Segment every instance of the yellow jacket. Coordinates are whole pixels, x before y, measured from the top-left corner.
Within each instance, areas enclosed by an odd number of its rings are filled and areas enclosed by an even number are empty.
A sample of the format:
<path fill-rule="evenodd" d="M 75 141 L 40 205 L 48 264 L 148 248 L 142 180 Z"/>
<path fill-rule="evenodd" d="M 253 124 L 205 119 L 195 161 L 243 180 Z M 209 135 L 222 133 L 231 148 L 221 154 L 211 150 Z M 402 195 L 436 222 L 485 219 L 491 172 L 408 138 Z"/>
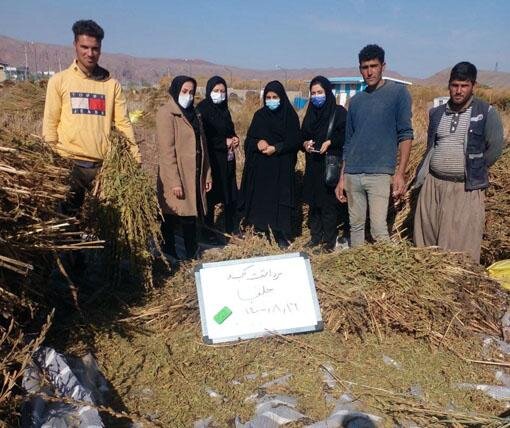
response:
<path fill-rule="evenodd" d="M 136 144 L 133 130 L 127 114 L 126 101 L 119 82 L 111 77 L 106 70 L 99 68 L 99 76 L 93 77 L 88 76 L 79 68 L 76 59 L 68 69 L 54 75 L 48 82 L 43 121 L 43 137 L 45 141 L 55 145 L 56 150 L 63 156 L 75 159 L 92 161 L 103 160 L 108 152 L 109 146 L 108 138 L 113 123 L 132 143 L 131 151 L 136 159 L 140 161 L 140 154 Z"/>

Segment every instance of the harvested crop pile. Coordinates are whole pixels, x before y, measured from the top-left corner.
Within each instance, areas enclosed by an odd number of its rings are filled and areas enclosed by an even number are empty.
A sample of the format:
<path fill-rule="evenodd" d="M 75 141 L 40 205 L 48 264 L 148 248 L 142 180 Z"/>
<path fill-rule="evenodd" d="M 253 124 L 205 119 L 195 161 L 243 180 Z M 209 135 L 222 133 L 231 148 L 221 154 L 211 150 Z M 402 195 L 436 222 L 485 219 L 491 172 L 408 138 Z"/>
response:
<path fill-rule="evenodd" d="M 325 320 L 329 329 L 346 335 L 371 333 L 380 336 L 391 332 L 402 333 L 418 338 L 423 338 L 437 345 L 447 338 L 455 341 L 479 333 L 501 336 L 500 320 L 507 307 L 509 299 L 506 292 L 500 290 L 499 285 L 487 278 L 482 268 L 471 264 L 461 257 L 424 249 L 415 249 L 405 242 L 397 245 L 379 244 L 343 253 L 334 259 L 323 256 L 316 259 L 316 279 Z"/>
<path fill-rule="evenodd" d="M 341 333 L 347 338 L 351 335 L 363 336 L 369 333 L 381 336 L 391 333 L 401 333 L 437 344 L 445 340 L 452 341 L 461 340 L 478 333 L 501 336 L 500 321 L 509 301 L 508 295 L 497 284 L 486 277 L 482 269 L 459 256 L 426 249 L 412 248 L 406 241 L 396 244 L 379 244 L 339 253 L 312 255 L 311 260 L 324 321 L 329 330 Z M 164 323 L 170 330 L 181 323 L 198 323 L 198 314 L 194 278 L 191 272 L 182 268 L 172 279 L 172 287 L 167 287 L 158 301 L 163 302 L 152 308 L 143 308 L 148 318 L 164 319 Z M 222 252 L 210 251 L 204 257 L 204 261 L 227 260 L 279 252 L 262 238 L 251 236 L 226 247 Z M 134 314 L 144 318 L 144 312 Z"/>
<path fill-rule="evenodd" d="M 46 81 L 38 82 L 19 82 L 15 84 L 11 84 L 7 82 L 0 84 L 0 125 L 7 124 L 10 129 L 15 129 L 19 133 L 32 133 L 39 134 L 41 130 L 45 98 L 46 85 Z"/>
<path fill-rule="evenodd" d="M 107 241 L 106 253 L 103 259 L 111 281 L 118 284 L 121 279 L 121 264 L 123 260 L 129 260 L 130 268 L 147 287 L 152 287 L 152 267 L 153 257 L 150 251 L 150 244 L 159 249 L 159 243 L 162 239 L 160 229 L 160 210 L 155 189 L 155 185 L 131 154 L 129 148 L 130 143 L 120 132 L 112 131 L 110 138 L 112 148 L 109 153 L 96 180 L 95 196 L 90 203 L 91 210 L 87 215 L 100 237 Z"/>
<path fill-rule="evenodd" d="M 0 419 L 8 420 L 1 416 L 14 414 L 11 404 L 13 388 L 19 384 L 19 380 L 33 350 L 41 343 L 50 324 L 48 304 L 55 294 L 48 286 L 48 275 L 58 260 L 57 252 L 93 247 L 97 247 L 101 243 L 83 242 L 81 232 L 77 230 L 78 220 L 60 215 L 58 205 L 67 198 L 70 163 L 54 154 L 38 137 L 17 132 L 4 125 L 0 134 L 0 386 Z"/>
<path fill-rule="evenodd" d="M 42 80 L 38 82 L 23 81 L 15 84 L 16 85 L 8 85 L 0 91 L 0 113 L 13 113 L 18 114 L 21 112 L 29 112 L 33 115 L 42 117 L 44 108 L 46 88 L 46 81 Z"/>
<path fill-rule="evenodd" d="M 68 198 L 71 162 L 54 153 L 38 136 L 19 132 L 5 125 L 0 135 L 0 419 L 14 424 L 22 396 L 13 392 L 20 384 L 20 379 L 33 351 L 43 342 L 52 320 L 49 316 L 52 307 L 57 306 L 64 313 L 70 314 L 68 294 L 61 298 L 56 297 L 66 288 L 52 280 L 59 266 L 77 306 L 78 292 L 69 278 L 60 259 L 62 252 L 103 247 L 103 241 L 86 241 L 82 229 L 88 221 L 86 211 L 79 219 L 61 214 L 60 204 Z M 102 231 L 109 240 L 109 258 L 98 256 L 117 273 L 126 257 L 146 284 L 150 284 L 152 269 L 149 243 L 156 243 L 159 235 L 158 208 L 155 187 L 129 153 L 126 139 L 118 134 L 112 133 L 113 148 L 98 179 L 98 199 L 90 203 L 96 207 Z M 87 230 L 89 239 L 98 232 Z"/>
<path fill-rule="evenodd" d="M 18 416 L 18 411 L 21 400 L 20 396 L 16 395 L 16 391 L 20 385 L 24 370 L 30 362 L 32 354 L 42 343 L 51 324 L 51 314 L 35 336 L 26 334 L 13 317 L 9 324 L 5 324 L 3 319 L 0 323 L 0 426 L 14 426 L 15 417 Z M 5 291 L 0 285 L 0 301 L 2 305 L 5 303 Z M 2 313 L 5 317 L 5 307 L 2 307 Z M 16 315 L 20 315 L 16 310 Z M 15 308 L 11 308 L 7 310 L 12 310 Z"/>
<path fill-rule="evenodd" d="M 118 327 L 95 337 L 99 361 L 129 410 L 142 415 L 157 415 L 157 421 L 164 426 L 174 423 L 180 426 L 191 426 L 197 419 L 212 417 L 217 426 L 229 426 L 237 415 L 243 423 L 252 418 L 259 398 L 282 394 L 297 398 L 297 408 L 309 419 L 294 426 L 302 426 L 326 418 L 336 399 L 346 392 L 354 395 L 365 411 L 369 410 L 385 418 L 383 427 L 406 420 L 416 421 L 421 426 L 436 426 L 460 423 L 500 426 L 502 420 L 494 416 L 504 410 L 504 404 L 495 402 L 479 392 L 459 390 L 456 383 L 489 384 L 494 383 L 494 369 L 489 365 L 478 365 L 471 360 L 484 359 L 480 335 L 500 336 L 500 319 L 508 303 L 508 296 L 476 266 L 459 256 L 426 249 L 414 249 L 406 242 L 395 244 L 381 244 L 333 254 L 315 254 L 310 257 L 325 326 L 325 332 L 294 336 L 276 336 L 213 346 L 202 344 L 192 263 L 183 265 L 163 289 L 155 290 L 149 303 L 137 309 L 119 323 L 133 332 L 129 339 Z M 207 262 L 282 253 L 264 239 L 249 234 L 242 240 L 236 239 L 224 249 L 207 251 L 201 261 Z M 326 365 L 336 381 L 326 385 L 323 377 Z M 302 249 L 299 240 L 290 251 Z"/>
<path fill-rule="evenodd" d="M 75 250 L 83 248 L 81 233 L 76 230 L 77 219 L 64 216 L 59 211 L 59 204 L 66 200 L 69 189 L 70 162 L 56 155 L 46 143 L 36 136 L 15 132 L 4 126 L 0 138 L 0 249 L 1 265 L 23 275 L 32 268 L 28 265 L 34 261 L 40 261 L 43 255 L 61 250 Z M 86 247 L 92 246 L 97 247 L 94 243 L 84 243 Z"/>
<path fill-rule="evenodd" d="M 68 198 L 71 162 L 57 155 L 38 136 L 22 133 L 5 126 L 0 135 L 0 371 L 0 419 L 14 421 L 3 416 L 14 416 L 21 397 L 13 394 L 13 389 L 20 384 L 20 379 L 33 351 L 41 344 L 51 323 L 51 317 L 47 317 L 53 305 L 66 307 L 61 313 L 69 313 L 68 302 L 55 298 L 63 289 L 54 289 L 56 283 L 48 279 L 59 266 L 67 281 L 76 305 L 77 291 L 64 270 L 64 264 L 60 259 L 61 252 L 103 247 L 103 241 L 87 241 L 81 229 L 88 213 L 78 219 L 61 214 L 60 204 Z M 97 207 L 100 229 L 109 240 L 109 258 L 102 258 L 117 274 L 122 260 L 128 258 L 132 267 L 150 284 L 152 269 L 149 245 L 159 238 L 158 208 L 154 185 L 131 156 L 127 147 L 127 139 L 116 133 L 112 133 L 113 148 L 98 178 L 98 199 L 90 203 Z"/>
<path fill-rule="evenodd" d="M 482 265 L 489 265 L 495 261 L 510 258 L 510 148 L 507 147 L 500 158 L 490 169 L 490 186 L 486 194 L 486 226 L 482 244 L 481 261 Z M 394 236 L 412 239 L 414 215 L 419 189 L 414 189 L 407 192 L 402 202 L 396 207 L 391 207 L 389 216 L 394 218 L 393 228 Z M 413 150 L 408 170 L 411 178 L 410 184 L 424 151 L 424 145 L 417 145 Z"/>
<path fill-rule="evenodd" d="M 492 167 L 490 171 L 490 177 L 491 185 L 487 191 L 486 198 L 486 227 L 484 237 L 482 244 L 482 264 L 489 265 L 496 261 L 510 258 L 510 147 L 507 147 L 499 160 Z"/>

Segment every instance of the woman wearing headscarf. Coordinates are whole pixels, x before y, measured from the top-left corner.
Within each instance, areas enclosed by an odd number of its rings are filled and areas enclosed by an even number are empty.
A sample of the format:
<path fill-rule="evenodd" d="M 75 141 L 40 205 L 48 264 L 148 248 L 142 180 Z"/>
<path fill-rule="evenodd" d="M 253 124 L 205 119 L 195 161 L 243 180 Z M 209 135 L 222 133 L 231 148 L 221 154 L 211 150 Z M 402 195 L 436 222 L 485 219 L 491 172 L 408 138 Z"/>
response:
<path fill-rule="evenodd" d="M 224 207 L 225 231 L 230 234 L 234 231 L 234 221 L 236 208 L 237 196 L 235 148 L 239 146 L 239 139 L 236 134 L 228 105 L 227 85 L 225 80 L 217 75 L 207 81 L 205 99 L 198 104 L 197 109 L 200 113 L 203 122 L 207 143 L 213 183 L 213 187 L 207 195 L 207 213 L 205 220 L 206 226 L 213 227 L 214 223 L 214 209 L 216 204 L 222 203 Z"/>
<path fill-rule="evenodd" d="M 196 228 L 197 218 L 205 215 L 206 205 L 205 193 L 210 190 L 212 183 L 205 137 L 199 116 L 197 115 L 193 104 L 196 87 L 196 82 L 193 78 L 186 76 L 177 76 L 173 80 L 169 89 L 170 96 L 168 100 L 158 111 L 156 117 L 157 138 L 159 151 L 158 162 L 158 196 L 164 219 L 162 226 L 162 231 L 164 242 L 162 251 L 177 259 L 175 244 L 175 231 L 178 224 L 182 225 L 186 254 L 186 258 L 196 257 L 197 249 Z"/>
<path fill-rule="evenodd" d="M 247 133 L 245 144 L 245 155 L 246 159 L 241 188 L 241 195 L 242 199 L 241 208 L 247 223 L 255 226 L 256 230 L 264 232 L 268 235 L 270 229 L 279 246 L 283 247 L 288 245 L 292 230 L 292 214 L 295 207 L 294 192 L 294 178 L 296 156 L 301 144 L 299 132 L 299 122 L 298 117 L 289 100 L 281 83 L 277 81 L 273 81 L 267 84 L 263 92 L 264 106 L 255 113 Z"/>
<path fill-rule="evenodd" d="M 310 83 L 310 101 L 302 125 L 302 146 L 306 154 L 306 162 L 303 193 L 304 200 L 309 206 L 309 225 L 312 239 L 305 245 L 312 247 L 322 244 L 325 250 L 330 251 L 335 248 L 339 215 L 339 205 L 334 192 L 335 188 L 325 184 L 325 153 L 335 154 L 341 156 L 345 137 L 346 111 L 341 105 L 337 105 L 332 90 L 332 86 L 329 80 L 322 76 L 316 76 Z M 329 137 L 327 136 L 330 123 L 335 113 Z"/>

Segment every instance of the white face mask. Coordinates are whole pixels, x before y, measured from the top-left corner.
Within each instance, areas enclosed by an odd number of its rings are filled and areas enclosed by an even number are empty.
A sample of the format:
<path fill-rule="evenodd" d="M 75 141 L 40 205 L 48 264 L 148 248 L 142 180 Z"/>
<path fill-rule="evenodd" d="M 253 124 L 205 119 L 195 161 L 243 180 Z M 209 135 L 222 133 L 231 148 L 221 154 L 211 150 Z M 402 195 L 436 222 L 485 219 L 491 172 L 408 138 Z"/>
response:
<path fill-rule="evenodd" d="M 211 92 L 210 94 L 211 100 L 212 100 L 214 104 L 218 104 L 224 101 L 225 101 L 226 98 L 225 93 L 219 92 Z"/>
<path fill-rule="evenodd" d="M 183 108 L 185 109 L 189 107 L 191 104 L 193 100 L 193 95 L 189 94 L 182 94 L 182 92 L 179 96 L 178 101 L 179 105 Z"/>

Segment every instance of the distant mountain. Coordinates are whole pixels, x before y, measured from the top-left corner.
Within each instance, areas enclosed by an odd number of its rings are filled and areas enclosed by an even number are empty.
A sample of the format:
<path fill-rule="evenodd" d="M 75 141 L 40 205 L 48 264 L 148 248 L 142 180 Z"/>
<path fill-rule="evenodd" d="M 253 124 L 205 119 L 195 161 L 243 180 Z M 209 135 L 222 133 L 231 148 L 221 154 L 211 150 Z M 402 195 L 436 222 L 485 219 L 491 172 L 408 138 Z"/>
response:
<path fill-rule="evenodd" d="M 164 75 L 190 74 L 197 77 L 208 77 L 218 73 L 229 80 L 231 75 L 238 79 L 252 79 L 265 81 L 271 79 L 278 79 L 282 81 L 286 79 L 310 79 L 319 73 L 328 76 L 358 76 L 359 72 L 356 67 L 348 68 L 337 68 L 333 67 L 312 69 L 307 68 L 299 69 L 288 69 L 258 70 L 218 64 L 198 59 L 189 59 L 142 58 L 123 54 L 102 53 L 100 64 L 109 70 L 111 74 L 124 83 L 131 82 L 140 82 L 155 83 Z M 26 61 L 31 72 L 37 70 L 41 72 L 50 70 L 57 71 L 67 68 L 74 58 L 74 47 L 23 41 L 0 35 L 0 62 L 15 66 L 24 66 Z M 386 75 L 397 78 L 406 79 L 398 73 L 390 71 Z"/>
<path fill-rule="evenodd" d="M 479 70 L 477 78 L 479 84 L 497 88 L 510 88 L 510 73 L 506 72 L 499 72 Z M 445 69 L 425 79 L 420 80 L 416 80 L 416 83 L 426 86 L 440 86 L 447 87 L 450 74 L 450 69 Z"/>
<path fill-rule="evenodd" d="M 235 79 L 266 81 L 272 79 L 278 79 L 282 81 L 286 79 L 310 79 L 316 75 L 321 74 L 329 77 L 344 76 L 359 76 L 358 67 L 342 68 L 331 67 L 323 68 L 317 68 L 257 70 L 213 63 L 198 59 L 144 58 L 123 54 L 102 53 L 100 63 L 123 83 L 136 82 L 155 83 L 162 77 L 166 75 L 189 74 L 196 77 L 207 77 L 217 74 L 224 76 L 228 82 L 232 75 Z M 38 71 L 57 71 L 67 68 L 74 58 L 74 47 L 23 41 L 0 35 L 0 62 L 15 66 L 24 66 L 26 61 L 31 72 Z M 417 84 L 446 86 L 450 70 L 444 70 L 426 79 L 417 79 L 404 76 L 394 71 L 388 70 L 385 74 L 391 77 L 411 81 Z M 497 87 L 510 87 L 510 73 L 479 71 L 479 83 Z"/>

